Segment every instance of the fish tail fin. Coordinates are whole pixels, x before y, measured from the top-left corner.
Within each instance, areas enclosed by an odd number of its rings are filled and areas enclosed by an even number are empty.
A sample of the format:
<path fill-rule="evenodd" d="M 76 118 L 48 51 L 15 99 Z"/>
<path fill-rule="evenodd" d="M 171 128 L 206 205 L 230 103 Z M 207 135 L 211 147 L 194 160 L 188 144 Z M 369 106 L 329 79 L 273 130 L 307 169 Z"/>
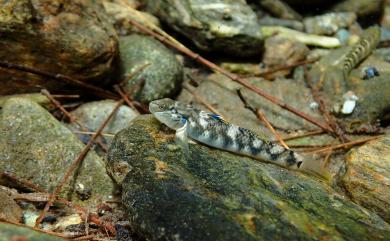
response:
<path fill-rule="evenodd" d="M 322 165 L 322 162 L 314 160 L 305 160 L 301 165 L 299 169 L 304 172 L 309 173 L 307 174 L 312 174 L 328 182 L 331 182 L 332 178 L 332 176 L 330 172 Z"/>

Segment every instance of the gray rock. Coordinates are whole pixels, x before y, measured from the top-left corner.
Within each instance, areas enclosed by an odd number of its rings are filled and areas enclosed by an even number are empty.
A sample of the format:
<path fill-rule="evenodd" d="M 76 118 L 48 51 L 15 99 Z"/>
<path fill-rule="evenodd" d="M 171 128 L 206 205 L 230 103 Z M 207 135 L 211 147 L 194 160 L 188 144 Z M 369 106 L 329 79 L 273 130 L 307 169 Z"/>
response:
<path fill-rule="evenodd" d="M 243 103 L 237 95 L 236 89 L 242 88 L 242 92 L 245 98 L 252 107 L 260 109 L 274 126 L 280 130 L 315 129 L 314 125 L 302 119 L 274 104 L 266 100 L 253 92 L 246 89 L 237 83 L 220 74 L 212 74 L 201 83 L 195 92 L 220 111 L 228 121 L 255 131 L 261 131 L 271 138 L 274 135 L 268 131 L 251 111 L 245 108 Z M 318 111 L 309 107 L 313 100 L 310 91 L 303 82 L 297 80 L 285 79 L 279 78 L 272 82 L 259 78 L 253 78 L 249 81 L 254 85 L 266 91 L 272 95 L 278 98 L 300 110 L 318 119 L 322 118 Z M 192 100 L 192 96 L 188 96 L 181 95 L 178 99 L 184 102 L 188 102 Z"/>
<path fill-rule="evenodd" d="M 0 190 L 0 220 L 4 220 L 15 223 L 19 223 L 21 220 L 23 214 L 22 210 L 19 206 L 8 193 L 1 189 Z"/>
<path fill-rule="evenodd" d="M 99 101 L 89 102 L 82 105 L 70 113 L 77 119 L 78 124 L 79 122 L 90 131 L 96 132 L 98 129 L 111 113 L 115 106 L 117 102 L 110 100 Z M 131 120 L 135 118 L 138 114 L 133 110 L 127 106 L 123 105 L 117 111 L 103 130 L 103 133 L 108 134 L 115 134 L 128 126 Z M 83 130 L 75 123 L 71 123 L 70 126 L 73 129 Z M 113 138 L 106 136 L 103 137 L 110 142 Z"/>
<path fill-rule="evenodd" d="M 137 74 L 124 85 L 129 92 L 143 80 L 144 84 L 141 90 L 136 93 L 135 98 L 140 101 L 146 103 L 158 99 L 166 97 L 173 97 L 178 91 L 183 79 L 183 66 L 175 57 L 173 53 L 158 41 L 150 37 L 136 34 L 120 38 L 120 53 L 122 73 L 122 79 L 131 74 L 146 64 L 150 64 L 145 69 Z"/>
<path fill-rule="evenodd" d="M 34 230 L 30 228 L 24 227 L 18 225 L 1 222 L 0 223 L 0 241 L 20 240 L 37 241 L 64 241 L 69 239 L 62 238 L 57 236 L 51 235 L 38 231 Z"/>
<path fill-rule="evenodd" d="M 12 98 L 5 103 L 1 111 L 0 122 L 0 171 L 8 171 L 21 178 L 29 180 L 33 183 L 51 192 L 62 177 L 72 161 L 79 155 L 84 146 L 70 130 L 65 127 L 44 109 L 34 102 L 21 98 Z M 87 189 L 92 190 L 92 197 L 83 203 L 95 204 L 103 199 L 108 199 L 108 196 L 112 194 L 113 188 L 113 184 L 105 170 L 105 165 L 101 158 L 94 152 L 90 151 L 79 168 L 75 171 L 61 191 L 61 196 L 76 202 L 81 203 L 74 190 L 75 186 L 81 184 Z"/>
<path fill-rule="evenodd" d="M 58 1 L 44 0 L 40 1 L 18 0 L 0 1 L 0 33 L 1 37 L 0 46 L 0 59 L 8 61 L 12 63 L 26 65 L 40 70 L 67 75 L 88 83 L 104 85 L 103 78 L 107 77 L 111 70 L 113 60 L 117 53 L 117 39 L 115 31 L 104 11 L 103 7 L 95 0 L 87 0 L 78 2 L 72 1 Z M 65 82 L 52 80 L 32 74 L 27 74 L 22 71 L 13 71 L 0 67 L 0 94 L 11 94 L 29 92 L 40 90 L 42 86 L 51 90 L 58 90 L 63 91 L 70 88 Z"/>
<path fill-rule="evenodd" d="M 277 68 L 294 64 L 300 61 L 304 60 L 309 53 L 308 47 L 304 44 L 298 41 L 277 36 L 268 38 L 265 42 L 265 50 L 263 58 L 263 62 L 266 66 L 268 70 L 272 70 Z M 291 69 L 284 70 L 278 71 L 272 75 L 276 76 L 284 76 L 290 73 Z"/>
<path fill-rule="evenodd" d="M 186 158 L 180 148 L 175 145 L 173 132 L 165 129 L 152 115 L 137 117 L 128 128 L 118 133 L 108 154 L 108 164 L 112 174 L 120 181 L 125 176 L 122 185 L 123 193 L 122 200 L 127 209 L 130 222 L 136 232 L 151 240 L 303 240 L 386 240 L 390 235 L 390 226 L 375 214 L 353 203 L 339 194 L 335 193 L 329 186 L 308 176 L 273 165 L 210 148 L 199 144 L 190 144 L 190 155 Z"/>
<path fill-rule="evenodd" d="M 346 190 L 354 201 L 375 212 L 385 220 L 390 223 L 390 181 L 388 177 L 390 176 L 390 153 L 389 149 L 390 143 L 390 135 L 388 135 L 383 138 L 369 142 L 360 147 L 352 149 L 348 154 L 346 160 L 347 166 L 347 170 L 342 180 L 343 185 L 346 189 Z"/>
<path fill-rule="evenodd" d="M 44 95 L 40 93 L 32 93 L 28 94 L 22 94 L 10 95 L 0 96 L 0 107 L 2 107 L 7 100 L 11 98 L 18 97 L 28 99 L 37 103 L 46 109 L 51 110 L 55 108 L 55 107 L 49 99 Z"/>
<path fill-rule="evenodd" d="M 304 22 L 305 28 L 307 33 L 322 35 L 331 35 L 337 32 L 340 28 L 344 28 L 348 27 L 355 22 L 357 17 L 355 13 L 351 12 L 340 12 L 338 13 L 329 13 L 313 17 L 305 18 Z"/>
<path fill-rule="evenodd" d="M 245 1 L 219 0 L 184 0 L 180 1 L 172 0 L 143 0 L 147 5 L 147 10 L 159 17 L 161 21 L 167 24 L 178 32 L 184 35 L 198 47 L 203 50 L 208 51 L 217 51 L 232 55 L 241 56 L 252 56 L 260 53 L 263 41 L 263 37 L 260 31 L 260 27 L 257 22 L 257 17 L 253 10 L 247 5 Z"/>
<path fill-rule="evenodd" d="M 343 0 L 338 3 L 333 6 L 332 5 L 331 11 L 344 12 L 354 12 L 359 18 L 361 20 L 372 22 L 380 18 L 380 17 L 384 11 L 384 6 L 385 0 Z"/>

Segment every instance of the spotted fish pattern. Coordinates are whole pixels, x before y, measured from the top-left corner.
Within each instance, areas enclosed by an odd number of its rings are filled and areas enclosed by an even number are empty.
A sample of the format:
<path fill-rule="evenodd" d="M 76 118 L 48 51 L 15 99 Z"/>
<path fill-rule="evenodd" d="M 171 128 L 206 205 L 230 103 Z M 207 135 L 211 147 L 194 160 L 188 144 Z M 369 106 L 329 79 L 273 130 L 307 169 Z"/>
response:
<path fill-rule="evenodd" d="M 344 75 L 347 76 L 351 71 L 354 68 L 374 50 L 377 46 L 380 40 L 381 35 L 380 28 L 376 26 L 374 26 L 365 30 L 358 43 L 354 45 L 350 52 L 347 54 L 343 61 L 343 67 Z"/>
<path fill-rule="evenodd" d="M 212 147 L 248 156 L 265 161 L 271 162 L 289 168 L 298 169 L 303 162 L 303 158 L 293 151 L 276 144 L 267 141 L 261 138 L 254 132 L 227 122 L 217 115 L 203 111 L 193 106 L 184 104 L 167 98 L 159 100 L 153 101 L 149 104 L 149 109 L 158 120 L 172 129 L 176 130 L 176 133 L 184 133 L 193 139 Z"/>

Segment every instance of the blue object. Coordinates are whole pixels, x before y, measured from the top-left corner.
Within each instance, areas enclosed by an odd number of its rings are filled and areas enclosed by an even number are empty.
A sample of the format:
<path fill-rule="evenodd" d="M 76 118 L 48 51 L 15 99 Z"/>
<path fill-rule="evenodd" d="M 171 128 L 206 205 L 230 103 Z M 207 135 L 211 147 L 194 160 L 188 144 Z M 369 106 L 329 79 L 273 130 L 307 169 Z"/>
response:
<path fill-rule="evenodd" d="M 181 121 L 184 125 L 186 123 L 187 119 L 187 118 L 183 116 L 181 119 Z"/>
<path fill-rule="evenodd" d="M 218 120 L 222 120 L 221 116 L 217 114 L 211 114 L 210 116 L 215 119 Z"/>
<path fill-rule="evenodd" d="M 365 80 L 370 79 L 376 76 L 379 76 L 379 71 L 374 67 L 368 67 L 364 69 L 364 73 L 363 78 Z"/>

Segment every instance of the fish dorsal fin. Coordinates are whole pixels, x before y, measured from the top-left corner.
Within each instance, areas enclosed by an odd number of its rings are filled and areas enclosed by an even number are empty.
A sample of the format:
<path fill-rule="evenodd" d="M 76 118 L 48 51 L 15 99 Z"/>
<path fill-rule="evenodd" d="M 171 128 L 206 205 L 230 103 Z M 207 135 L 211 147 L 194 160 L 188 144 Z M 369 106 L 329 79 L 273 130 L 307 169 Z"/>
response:
<path fill-rule="evenodd" d="M 220 121 L 226 123 L 227 124 L 229 123 L 220 116 L 221 115 L 215 114 L 208 114 L 211 119 L 212 117 L 212 119 Z"/>

